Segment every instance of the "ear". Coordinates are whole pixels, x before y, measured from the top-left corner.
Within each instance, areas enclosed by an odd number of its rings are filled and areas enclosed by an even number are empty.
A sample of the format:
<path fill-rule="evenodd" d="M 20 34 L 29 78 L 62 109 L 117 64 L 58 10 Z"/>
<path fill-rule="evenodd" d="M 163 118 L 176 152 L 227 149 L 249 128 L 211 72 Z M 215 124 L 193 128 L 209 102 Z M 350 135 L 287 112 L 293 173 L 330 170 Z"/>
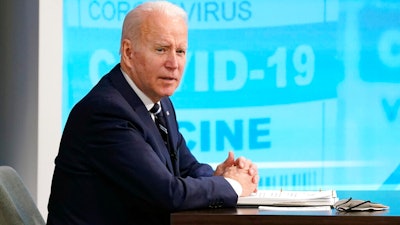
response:
<path fill-rule="evenodd" d="M 128 66 L 130 67 L 131 65 L 131 60 L 133 56 L 133 49 L 132 42 L 128 39 L 124 39 L 122 40 L 121 49 L 121 58 L 124 63 Z"/>

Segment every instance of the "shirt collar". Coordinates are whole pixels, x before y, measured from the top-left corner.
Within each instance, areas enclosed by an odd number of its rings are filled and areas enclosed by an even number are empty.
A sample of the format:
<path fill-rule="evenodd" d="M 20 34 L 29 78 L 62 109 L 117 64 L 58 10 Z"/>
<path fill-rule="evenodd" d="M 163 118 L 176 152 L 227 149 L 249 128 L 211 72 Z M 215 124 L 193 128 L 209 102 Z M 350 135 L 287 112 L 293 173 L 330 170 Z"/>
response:
<path fill-rule="evenodd" d="M 127 73 L 122 70 L 122 68 L 120 68 L 121 71 L 124 77 L 128 83 L 141 100 L 144 104 L 148 111 L 152 108 L 154 104 L 151 99 L 144 94 L 136 85 L 128 75 Z"/>

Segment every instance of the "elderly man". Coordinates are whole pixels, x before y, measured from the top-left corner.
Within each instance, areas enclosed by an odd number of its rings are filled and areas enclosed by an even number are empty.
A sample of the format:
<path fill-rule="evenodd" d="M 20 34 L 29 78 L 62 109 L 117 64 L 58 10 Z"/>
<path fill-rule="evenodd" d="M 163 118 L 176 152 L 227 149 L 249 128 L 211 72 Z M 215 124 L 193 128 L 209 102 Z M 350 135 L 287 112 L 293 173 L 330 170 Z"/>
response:
<path fill-rule="evenodd" d="M 120 50 L 121 60 L 71 111 L 62 136 L 54 173 L 49 204 L 48 225 L 80 225 L 169 224 L 170 212 L 199 208 L 235 207 L 239 196 L 246 196 L 256 191 L 258 182 L 258 174 L 256 166 L 249 160 L 242 157 L 235 159 L 232 152 L 214 171 L 209 165 L 199 163 L 189 150 L 183 137 L 179 131 L 173 106 L 169 98 L 177 88 L 181 80 L 186 60 L 188 27 L 186 13 L 179 7 L 164 1 L 143 3 L 131 11 L 124 20 Z"/>

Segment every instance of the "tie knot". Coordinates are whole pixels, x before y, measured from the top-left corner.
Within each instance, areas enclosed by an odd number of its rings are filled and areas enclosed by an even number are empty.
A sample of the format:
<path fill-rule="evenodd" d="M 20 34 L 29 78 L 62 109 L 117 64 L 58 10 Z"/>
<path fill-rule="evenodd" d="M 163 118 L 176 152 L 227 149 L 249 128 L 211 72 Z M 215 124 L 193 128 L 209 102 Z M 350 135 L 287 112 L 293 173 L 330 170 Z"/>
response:
<path fill-rule="evenodd" d="M 154 105 L 150 110 L 150 112 L 154 114 L 155 115 L 159 114 L 161 112 L 161 108 L 160 104 L 156 103 Z"/>

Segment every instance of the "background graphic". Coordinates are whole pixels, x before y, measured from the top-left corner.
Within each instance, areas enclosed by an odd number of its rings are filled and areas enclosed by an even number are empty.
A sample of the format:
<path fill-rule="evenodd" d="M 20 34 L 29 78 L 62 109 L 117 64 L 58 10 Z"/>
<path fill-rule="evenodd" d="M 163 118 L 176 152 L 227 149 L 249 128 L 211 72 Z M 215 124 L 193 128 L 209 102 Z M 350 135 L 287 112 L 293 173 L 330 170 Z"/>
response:
<path fill-rule="evenodd" d="M 305 1 L 279 0 L 183 0 L 172 1 L 185 9 L 189 17 L 189 49 L 185 74 L 180 87 L 172 98 L 177 111 L 181 131 L 186 138 L 188 145 L 199 160 L 215 166 L 226 158 L 228 151 L 233 150 L 237 156 L 242 155 L 257 163 L 261 174 L 260 189 L 372 189 L 400 189 L 400 170 L 398 154 L 400 142 L 400 4 L 396 1 L 371 1 L 309 0 Z M 64 0 L 63 119 L 64 123 L 73 105 L 83 97 L 100 78 L 119 62 L 119 46 L 122 21 L 127 12 L 143 1 L 113 0 Z"/>

